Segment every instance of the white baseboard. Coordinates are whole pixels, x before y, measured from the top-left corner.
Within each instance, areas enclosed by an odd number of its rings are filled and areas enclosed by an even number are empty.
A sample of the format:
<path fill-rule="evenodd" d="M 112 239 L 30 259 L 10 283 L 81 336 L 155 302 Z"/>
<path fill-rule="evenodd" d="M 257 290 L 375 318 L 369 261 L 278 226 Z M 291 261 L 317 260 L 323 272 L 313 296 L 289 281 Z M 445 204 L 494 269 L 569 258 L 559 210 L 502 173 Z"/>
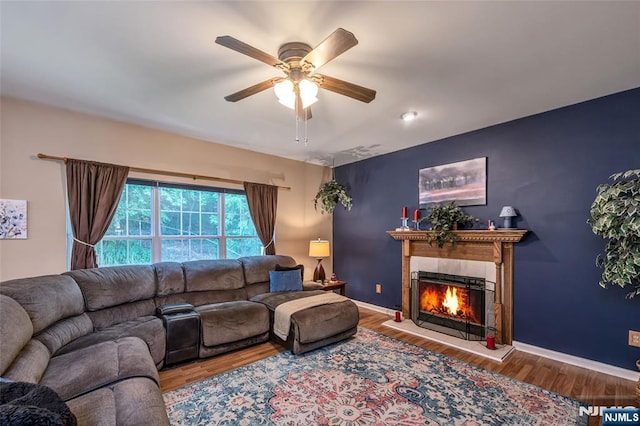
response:
<path fill-rule="evenodd" d="M 396 310 L 391 309 L 368 303 L 352 299 L 352 300 L 355 304 L 364 308 L 368 309 L 385 314 L 386 315 L 394 316 L 396 311 Z"/>
<path fill-rule="evenodd" d="M 513 341 L 513 346 L 518 350 L 569 364 L 610 375 L 633 381 L 640 381 L 640 372 L 638 372 L 587 359 L 543 348 L 520 342 Z"/>
<path fill-rule="evenodd" d="M 520 342 L 513 341 L 514 349 L 562 362 L 595 371 L 629 380 L 636 381 L 640 380 L 640 372 L 634 371 L 587 359 L 543 348 Z M 355 300 L 352 300 L 356 305 L 379 312 L 384 314 L 394 316 L 395 310 Z"/>

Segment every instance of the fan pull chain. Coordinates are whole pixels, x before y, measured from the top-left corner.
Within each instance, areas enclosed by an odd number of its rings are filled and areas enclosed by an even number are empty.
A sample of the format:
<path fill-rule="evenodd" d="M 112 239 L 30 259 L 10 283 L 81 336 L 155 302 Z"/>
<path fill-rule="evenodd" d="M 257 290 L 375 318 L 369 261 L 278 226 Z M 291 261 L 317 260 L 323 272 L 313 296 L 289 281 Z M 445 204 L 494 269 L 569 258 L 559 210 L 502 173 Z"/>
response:
<path fill-rule="evenodd" d="M 295 109 L 295 142 L 298 143 L 299 143 L 300 139 L 299 138 L 299 120 L 297 111 L 298 107 L 296 102 Z"/>
<path fill-rule="evenodd" d="M 305 147 L 307 146 L 308 142 L 308 135 L 307 131 L 308 125 L 307 126 L 308 120 L 308 119 L 306 111 L 305 110 L 304 127 L 304 143 Z"/>

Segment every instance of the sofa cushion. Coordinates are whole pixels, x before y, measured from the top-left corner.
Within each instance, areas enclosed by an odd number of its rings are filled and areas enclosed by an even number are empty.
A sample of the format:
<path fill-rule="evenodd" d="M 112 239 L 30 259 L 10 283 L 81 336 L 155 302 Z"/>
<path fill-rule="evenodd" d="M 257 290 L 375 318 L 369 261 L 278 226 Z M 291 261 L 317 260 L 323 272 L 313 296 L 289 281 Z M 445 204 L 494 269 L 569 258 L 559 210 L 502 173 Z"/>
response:
<path fill-rule="evenodd" d="M 173 294 L 182 293 L 185 291 L 184 271 L 183 272 L 182 264 L 177 262 L 161 262 L 153 265 L 155 269 L 158 286 L 157 291 L 157 296 L 165 296 Z"/>
<path fill-rule="evenodd" d="M 62 320 L 49 327 L 38 335 L 36 339 L 42 342 L 47 348 L 50 354 L 54 354 L 63 346 L 75 340 L 92 332 L 94 327 L 88 315 L 84 312 L 83 314 L 68 318 Z"/>
<path fill-rule="evenodd" d="M 91 312 L 88 312 L 88 316 L 90 317 L 95 329 L 107 327 L 118 323 L 132 320 L 142 316 L 149 316 L 154 314 L 155 310 L 155 301 L 152 299 L 145 299 L 147 300 L 136 301 Z"/>
<path fill-rule="evenodd" d="M 237 259 L 242 263 L 245 279 L 247 285 L 269 282 L 269 272 L 275 270 L 276 265 L 293 267 L 297 265 L 295 261 L 291 256 L 275 255 L 267 255 L 263 256 L 254 256 L 244 257 Z"/>
<path fill-rule="evenodd" d="M 6 370 L 30 339 L 33 333 L 33 327 L 31 321 L 27 312 L 22 308 L 18 302 L 7 296 L 0 294 L 0 342 L 2 342 L 2 347 L 0 351 L 0 376 Z"/>
<path fill-rule="evenodd" d="M 146 344 L 140 339 L 136 337 L 127 337 L 112 341 L 104 342 L 51 358 L 49 365 L 39 383 L 50 387 L 55 391 L 65 400 L 70 399 L 92 390 L 109 385 L 117 381 L 136 376 L 147 377 L 159 383 L 158 372 L 153 362 Z"/>
<path fill-rule="evenodd" d="M 270 271 L 269 275 L 270 277 L 270 292 L 295 291 L 302 291 L 302 283 L 301 276 L 299 270 L 289 270 L 287 271 Z"/>
<path fill-rule="evenodd" d="M 68 401 L 67 404 L 77 419 L 79 425 L 105 426 L 120 425 L 141 425 L 168 426 L 169 422 L 160 390 L 155 382 L 147 378 L 132 378 L 111 384 Z"/>
<path fill-rule="evenodd" d="M 146 316 L 123 322 L 106 327 L 97 329 L 92 333 L 77 339 L 62 348 L 54 355 L 60 355 L 103 342 L 114 341 L 124 337 L 134 336 L 142 339 L 147 345 L 154 362 L 157 365 L 161 365 L 164 358 L 165 348 L 165 330 L 160 318 L 153 316 Z"/>
<path fill-rule="evenodd" d="M 303 264 L 299 264 L 295 266 L 292 267 L 280 265 L 281 264 L 276 264 L 275 267 L 275 271 L 281 271 L 300 270 L 301 280 L 304 281 L 304 266 Z"/>
<path fill-rule="evenodd" d="M 93 311 L 140 300 L 153 298 L 156 290 L 155 273 L 152 265 L 130 265 L 126 266 L 118 266 L 76 270 L 63 273 L 74 279 L 80 287 L 85 299 L 87 311 Z"/>
<path fill-rule="evenodd" d="M 247 301 L 236 301 L 200 306 L 195 309 L 200 313 L 202 332 L 202 342 L 204 346 L 210 347 L 237 341 L 256 336 L 269 331 L 269 315 L 268 311 L 264 305 Z"/>
<path fill-rule="evenodd" d="M 19 381 L 33 383 L 39 383 L 49 363 L 50 357 L 50 353 L 44 344 L 37 340 L 31 339 L 22 350 L 3 374 L 3 377 L 15 381 Z"/>
<path fill-rule="evenodd" d="M 247 300 L 247 293 L 245 289 L 241 288 L 242 289 L 228 290 L 208 291 L 188 292 L 184 294 L 184 302 L 189 303 L 195 306 L 207 305 L 228 302 Z"/>
<path fill-rule="evenodd" d="M 310 291 L 290 292 L 266 293 L 254 296 L 249 300 L 259 303 L 264 304 L 270 311 L 274 312 L 277 306 L 283 303 L 302 298 L 317 295 L 326 294 L 321 290 L 314 290 Z"/>
<path fill-rule="evenodd" d="M 60 275 L 48 275 L 5 281 L 0 286 L 0 293 L 9 296 L 19 303 L 28 314 L 31 319 L 35 335 L 61 319 L 84 313 L 84 303 L 83 296 L 78 286 L 71 277 Z"/>
<path fill-rule="evenodd" d="M 245 284 L 242 266 L 238 260 L 200 260 L 198 261 L 191 261 L 182 263 L 185 279 L 185 287 L 186 291 L 190 292 L 214 290 L 230 290 L 243 288 Z"/>

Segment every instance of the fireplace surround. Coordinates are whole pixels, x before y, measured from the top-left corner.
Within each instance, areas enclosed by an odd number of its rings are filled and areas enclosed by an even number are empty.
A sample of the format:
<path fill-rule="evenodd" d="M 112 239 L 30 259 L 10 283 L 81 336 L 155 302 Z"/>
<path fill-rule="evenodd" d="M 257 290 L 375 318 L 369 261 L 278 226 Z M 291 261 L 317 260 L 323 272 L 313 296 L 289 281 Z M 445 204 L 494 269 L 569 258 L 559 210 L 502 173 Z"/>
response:
<path fill-rule="evenodd" d="M 513 339 L 512 319 L 513 303 L 513 256 L 514 244 L 520 241 L 528 231 L 513 229 L 504 229 L 492 231 L 486 230 L 469 230 L 455 231 L 458 238 L 456 246 L 448 245 L 442 248 L 430 244 L 427 240 L 427 234 L 432 231 L 386 231 L 391 237 L 402 242 L 402 310 L 405 318 L 410 318 L 410 289 L 411 281 L 410 260 L 412 256 L 472 260 L 494 263 L 496 272 L 494 300 L 494 314 L 495 342 L 502 344 L 511 344 Z"/>
<path fill-rule="evenodd" d="M 484 278 L 455 275 L 422 271 L 412 271 L 411 276 L 411 320 L 418 326 L 467 340 L 484 340 L 489 332 L 493 329 L 492 319 L 488 312 L 493 313 L 493 291 L 488 289 Z"/>

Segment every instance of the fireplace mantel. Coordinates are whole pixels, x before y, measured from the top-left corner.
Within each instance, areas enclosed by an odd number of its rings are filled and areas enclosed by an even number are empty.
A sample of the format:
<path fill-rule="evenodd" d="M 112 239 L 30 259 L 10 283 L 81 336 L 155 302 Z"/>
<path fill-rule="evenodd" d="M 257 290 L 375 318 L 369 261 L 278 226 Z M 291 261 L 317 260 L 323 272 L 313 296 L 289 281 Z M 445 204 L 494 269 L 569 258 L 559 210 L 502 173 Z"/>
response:
<path fill-rule="evenodd" d="M 405 318 L 409 318 L 411 273 L 410 268 L 410 258 L 413 256 L 493 262 L 496 266 L 495 307 L 495 317 L 496 339 L 497 343 L 512 344 L 513 277 L 513 244 L 519 242 L 528 231 L 524 230 L 509 229 L 510 230 L 468 230 L 454 231 L 458 237 L 456 245 L 447 244 L 442 248 L 438 248 L 436 243 L 430 244 L 427 240 L 427 235 L 433 231 L 386 231 L 393 239 L 402 241 L 402 310 Z"/>

